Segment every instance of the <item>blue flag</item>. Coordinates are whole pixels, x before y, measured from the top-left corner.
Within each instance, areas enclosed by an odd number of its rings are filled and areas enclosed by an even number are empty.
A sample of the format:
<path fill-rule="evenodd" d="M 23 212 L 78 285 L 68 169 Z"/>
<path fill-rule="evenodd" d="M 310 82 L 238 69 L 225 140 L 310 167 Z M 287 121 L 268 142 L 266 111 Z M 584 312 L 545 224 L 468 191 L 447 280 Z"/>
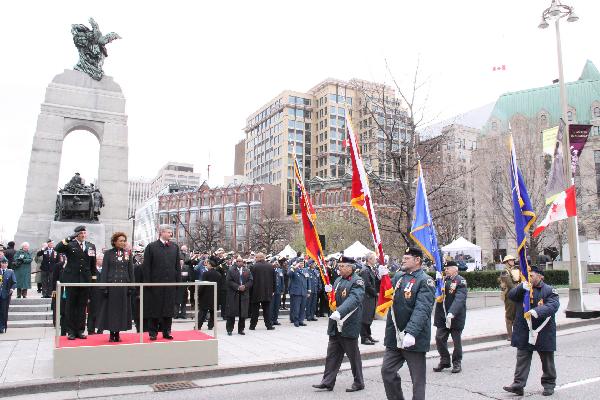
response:
<path fill-rule="evenodd" d="M 527 259 L 527 250 L 526 246 L 527 238 L 527 234 L 537 219 L 530 200 L 525 184 L 517 164 L 514 145 L 511 134 L 510 141 L 511 158 L 510 162 L 511 166 L 510 171 L 513 208 L 516 236 L 516 242 L 521 274 L 521 281 L 526 281 L 531 285 L 529 273 L 530 273 L 530 266 Z M 533 288 L 525 296 L 523 303 L 524 312 L 528 312 L 533 298 L 531 296 Z"/>
<path fill-rule="evenodd" d="M 419 161 L 418 166 L 418 175 L 417 188 L 415 198 L 415 204 L 413 212 L 413 220 L 410 235 L 411 238 L 423 252 L 434 264 L 436 272 L 436 301 L 441 302 L 443 298 L 443 291 L 444 285 L 442 273 L 442 265 L 441 258 L 437 241 L 435 228 L 431 218 L 421 166 Z"/>

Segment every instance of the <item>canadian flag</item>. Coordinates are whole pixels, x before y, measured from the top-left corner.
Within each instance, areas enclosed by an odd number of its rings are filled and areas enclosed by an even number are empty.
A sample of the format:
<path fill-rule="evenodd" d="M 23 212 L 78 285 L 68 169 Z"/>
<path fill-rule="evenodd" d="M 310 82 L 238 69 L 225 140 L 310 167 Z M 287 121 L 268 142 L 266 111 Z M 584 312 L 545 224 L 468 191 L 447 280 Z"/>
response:
<path fill-rule="evenodd" d="M 577 215 L 575 186 L 573 185 L 564 191 L 558 194 L 551 205 L 546 216 L 533 233 L 533 237 L 537 237 L 550 223 L 568 218 Z"/>

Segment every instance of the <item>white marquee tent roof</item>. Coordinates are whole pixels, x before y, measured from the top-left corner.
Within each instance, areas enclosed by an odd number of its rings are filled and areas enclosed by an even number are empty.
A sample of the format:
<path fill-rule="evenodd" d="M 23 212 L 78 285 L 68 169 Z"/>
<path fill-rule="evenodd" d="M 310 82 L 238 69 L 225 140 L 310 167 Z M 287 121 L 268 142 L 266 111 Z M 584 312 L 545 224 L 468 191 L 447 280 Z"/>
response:
<path fill-rule="evenodd" d="M 352 258 L 364 257 L 368 254 L 366 253 L 372 252 L 372 250 L 368 248 L 358 241 L 354 242 L 354 243 L 344 250 L 343 254 L 347 257 L 354 257 Z"/>
<path fill-rule="evenodd" d="M 442 247 L 442 251 L 447 252 L 461 251 L 470 250 L 481 250 L 481 247 L 474 244 L 470 242 L 463 237 L 460 237 L 455 240 L 446 246 Z"/>
<path fill-rule="evenodd" d="M 297 257 L 296 256 L 297 253 L 289 244 L 285 246 L 285 247 L 278 255 L 279 257 L 283 256 L 287 258 Z"/>

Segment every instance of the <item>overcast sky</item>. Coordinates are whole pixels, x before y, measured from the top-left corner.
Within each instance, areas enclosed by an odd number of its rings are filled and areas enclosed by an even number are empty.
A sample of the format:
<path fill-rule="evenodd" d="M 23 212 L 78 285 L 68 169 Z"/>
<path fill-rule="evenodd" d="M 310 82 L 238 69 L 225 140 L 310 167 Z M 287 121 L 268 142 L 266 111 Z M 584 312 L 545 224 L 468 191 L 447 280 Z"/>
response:
<path fill-rule="evenodd" d="M 120 84 L 126 97 L 129 129 L 129 177 L 152 177 L 166 161 L 190 162 L 204 175 L 210 159 L 212 184 L 222 184 L 222 177 L 233 173 L 233 146 L 242 136 L 246 117 L 286 88 L 304 92 L 328 76 L 343 79 L 358 78 L 386 82 L 391 81 L 383 60 L 387 59 L 394 77 L 402 85 L 408 84 L 418 58 L 427 86 L 429 115 L 445 118 L 494 101 L 502 92 L 546 85 L 558 76 L 554 29 L 537 29 L 541 14 L 551 0 L 461 1 L 292 1 L 224 1 L 214 2 L 182 1 L 159 2 L 99 1 L 36 1 L 18 0 L 0 4 L 0 127 L 2 155 L 0 159 L 3 187 L 0 211 L 0 239 L 12 239 L 21 213 L 33 134 L 45 89 L 54 76 L 78 62 L 69 27 L 95 17 L 103 33 L 115 31 L 124 38 L 109 44 L 104 70 Z M 600 1 L 571 0 L 581 20 L 574 24 L 561 24 L 566 80 L 576 80 L 587 58 L 600 64 L 600 49 L 596 40 Z M 61 187 L 76 169 L 90 182 L 97 176 L 98 143 L 90 134 L 70 135 L 64 145 L 60 183 Z M 506 71 L 493 72 L 492 67 L 506 65 Z"/>

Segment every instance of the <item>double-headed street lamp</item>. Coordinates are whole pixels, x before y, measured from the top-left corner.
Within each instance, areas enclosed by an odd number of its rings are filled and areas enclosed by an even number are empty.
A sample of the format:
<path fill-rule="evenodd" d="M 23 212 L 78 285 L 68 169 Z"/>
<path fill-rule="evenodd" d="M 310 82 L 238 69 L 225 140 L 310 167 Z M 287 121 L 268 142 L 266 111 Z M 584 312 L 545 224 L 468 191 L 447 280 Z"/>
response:
<path fill-rule="evenodd" d="M 562 53 L 559 24 L 560 20 L 566 17 L 568 22 L 576 22 L 579 18 L 575 13 L 573 7 L 563 4 L 557 0 L 552 0 L 551 6 L 542 12 L 542 18 L 538 27 L 544 29 L 549 27 L 549 21 L 553 20 L 555 24 L 558 62 L 559 76 L 559 85 L 561 109 L 562 118 L 565 124 L 565 129 L 563 133 L 563 140 L 564 172 L 568 182 L 572 182 L 571 157 L 570 151 L 569 134 L 568 108 L 567 95 L 563 71 Z M 581 289 L 582 285 L 581 272 L 579 256 L 579 243 L 577 221 L 577 217 L 568 217 L 568 235 L 570 266 L 569 271 L 570 275 L 569 296 L 569 300 L 566 312 L 567 317 L 585 317 L 585 310 L 583 302 Z"/>

